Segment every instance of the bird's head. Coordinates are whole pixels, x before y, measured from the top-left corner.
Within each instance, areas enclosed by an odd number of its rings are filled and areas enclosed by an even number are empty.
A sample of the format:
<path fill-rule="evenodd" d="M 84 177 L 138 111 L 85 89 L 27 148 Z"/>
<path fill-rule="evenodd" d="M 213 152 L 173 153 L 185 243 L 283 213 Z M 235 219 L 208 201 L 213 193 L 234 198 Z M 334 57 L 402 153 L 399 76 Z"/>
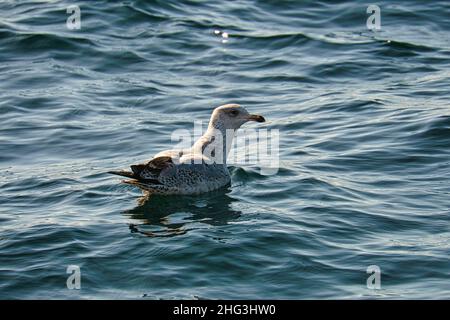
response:
<path fill-rule="evenodd" d="M 237 104 L 227 104 L 216 108 L 213 112 L 210 123 L 212 126 L 218 129 L 220 128 L 227 129 L 238 129 L 245 123 L 249 121 L 265 122 L 265 118 L 261 115 L 251 114 L 243 107 Z"/>

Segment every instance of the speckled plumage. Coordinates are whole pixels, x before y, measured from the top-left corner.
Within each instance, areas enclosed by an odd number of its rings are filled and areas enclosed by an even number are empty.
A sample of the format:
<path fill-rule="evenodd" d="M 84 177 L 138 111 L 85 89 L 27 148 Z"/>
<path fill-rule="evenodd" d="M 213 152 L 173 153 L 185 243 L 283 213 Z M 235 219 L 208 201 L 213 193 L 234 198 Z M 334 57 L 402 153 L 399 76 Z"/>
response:
<path fill-rule="evenodd" d="M 248 121 L 265 122 L 264 117 L 257 115 L 251 115 L 241 106 L 234 104 L 229 104 L 217 108 L 213 111 L 207 131 L 191 148 L 184 150 L 167 150 L 159 153 L 151 160 L 144 164 L 132 165 L 131 171 L 110 171 L 110 173 L 131 178 L 122 182 L 137 186 L 143 190 L 155 194 L 196 194 L 215 190 L 230 183 L 230 175 L 226 164 L 226 160 L 235 131 L 244 123 Z"/>

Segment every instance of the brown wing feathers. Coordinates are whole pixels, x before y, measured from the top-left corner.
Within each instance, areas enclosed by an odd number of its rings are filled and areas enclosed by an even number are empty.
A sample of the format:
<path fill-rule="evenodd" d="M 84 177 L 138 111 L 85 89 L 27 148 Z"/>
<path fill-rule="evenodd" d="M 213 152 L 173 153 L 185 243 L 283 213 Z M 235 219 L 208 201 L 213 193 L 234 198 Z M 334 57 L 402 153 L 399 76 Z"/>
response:
<path fill-rule="evenodd" d="M 108 173 L 114 174 L 147 182 L 158 183 L 160 182 L 157 179 L 161 171 L 169 166 L 173 165 L 171 157 L 167 157 L 163 156 L 164 157 L 159 157 L 151 160 L 145 164 L 132 165 L 131 168 L 132 172 L 126 171 L 109 171 Z"/>

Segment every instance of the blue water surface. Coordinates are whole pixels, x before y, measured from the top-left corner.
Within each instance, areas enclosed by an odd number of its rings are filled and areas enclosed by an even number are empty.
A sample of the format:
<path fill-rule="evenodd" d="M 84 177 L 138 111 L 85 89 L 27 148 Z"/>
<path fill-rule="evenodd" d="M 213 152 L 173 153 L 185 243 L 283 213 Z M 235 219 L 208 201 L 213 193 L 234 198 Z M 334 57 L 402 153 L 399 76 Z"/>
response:
<path fill-rule="evenodd" d="M 450 299 L 450 1 L 380 1 L 381 31 L 367 30 L 367 1 L 275 1 L 263 0 L 215 1 L 114 1 L 1 1 L 0 9 L 0 299 L 310 299 L 414 299 Z M 262 175 L 257 164 L 231 167 L 232 182 L 229 188 L 196 196 L 142 198 L 141 192 L 105 172 L 149 159 L 153 154 L 173 146 L 171 135 L 175 129 L 193 129 L 193 120 L 207 121 L 213 108 L 226 103 L 238 103 L 266 117 L 267 123 L 245 125 L 250 128 L 279 129 L 280 167 L 275 175 Z M 68 265 L 81 267 L 81 290 L 69 290 L 66 285 Z M 67 29 L 67 8 L 75 3 L 81 9 L 81 29 Z M 381 289 L 368 289 L 366 269 L 373 264 L 381 269 Z"/>

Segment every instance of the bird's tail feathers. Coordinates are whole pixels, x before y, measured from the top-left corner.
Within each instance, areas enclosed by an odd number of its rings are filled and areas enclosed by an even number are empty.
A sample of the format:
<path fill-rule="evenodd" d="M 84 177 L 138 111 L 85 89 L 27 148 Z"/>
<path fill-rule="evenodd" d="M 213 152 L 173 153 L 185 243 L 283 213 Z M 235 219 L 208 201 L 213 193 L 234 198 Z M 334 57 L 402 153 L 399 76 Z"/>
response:
<path fill-rule="evenodd" d="M 126 177 L 131 178 L 136 178 L 134 172 L 131 172 L 122 170 L 120 171 L 108 171 L 107 173 L 113 174 Z"/>

